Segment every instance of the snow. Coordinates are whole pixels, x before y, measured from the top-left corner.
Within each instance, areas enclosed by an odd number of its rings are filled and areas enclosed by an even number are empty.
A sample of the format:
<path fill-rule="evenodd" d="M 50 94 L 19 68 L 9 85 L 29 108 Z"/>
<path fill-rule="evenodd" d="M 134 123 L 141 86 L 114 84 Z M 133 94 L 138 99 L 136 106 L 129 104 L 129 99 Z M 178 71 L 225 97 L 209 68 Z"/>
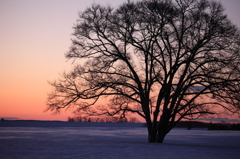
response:
<path fill-rule="evenodd" d="M 240 154 L 240 131 L 219 131 L 197 130 L 173 129 L 166 137 L 163 144 L 153 143 L 147 143 L 147 129 L 140 123 L 136 124 L 128 123 L 77 123 L 61 122 L 31 121 L 4 121 L 0 123 L 0 158 L 9 159 L 31 159 L 52 158 L 50 159 L 72 158 L 105 159 L 112 158 L 117 159 L 126 158 L 131 159 L 142 158 L 146 159 L 150 158 L 171 159 L 223 159 L 227 158 L 232 159 L 239 158 Z"/>

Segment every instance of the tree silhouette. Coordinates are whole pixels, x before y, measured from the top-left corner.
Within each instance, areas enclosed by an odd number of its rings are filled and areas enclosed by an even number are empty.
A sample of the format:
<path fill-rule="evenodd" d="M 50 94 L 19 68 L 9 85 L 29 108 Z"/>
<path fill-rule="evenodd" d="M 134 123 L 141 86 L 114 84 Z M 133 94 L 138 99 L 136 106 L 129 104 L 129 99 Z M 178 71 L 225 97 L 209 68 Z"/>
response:
<path fill-rule="evenodd" d="M 66 55 L 66 59 L 73 59 L 75 64 L 74 69 L 68 73 L 64 73 L 60 79 L 51 83 L 55 90 L 48 95 L 47 110 L 58 112 L 63 108 L 72 109 L 80 114 L 97 115 L 110 115 L 124 118 L 128 112 L 136 113 L 145 119 L 147 124 L 149 142 L 158 142 L 162 143 L 167 133 L 182 119 L 194 119 L 206 115 L 219 113 L 220 108 L 226 112 L 239 113 L 239 89 L 240 85 L 239 60 L 240 37 L 238 28 L 232 24 L 224 13 L 223 6 L 218 2 L 207 0 L 143 0 L 136 2 L 129 1 L 116 8 L 94 4 L 81 13 L 74 28 L 72 46 Z"/>

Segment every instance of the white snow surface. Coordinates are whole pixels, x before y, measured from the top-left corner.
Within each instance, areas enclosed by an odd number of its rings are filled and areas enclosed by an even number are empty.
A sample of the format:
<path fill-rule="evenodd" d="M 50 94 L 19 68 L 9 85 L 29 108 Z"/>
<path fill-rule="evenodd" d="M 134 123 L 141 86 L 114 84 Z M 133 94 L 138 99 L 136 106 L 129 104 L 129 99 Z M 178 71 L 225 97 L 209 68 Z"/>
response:
<path fill-rule="evenodd" d="M 140 123 L 80 123 L 59 122 L 35 121 L 0 121 L 0 159 L 83 159 L 137 159 L 146 159 L 150 158 L 155 159 L 234 159 L 240 159 L 240 131 L 212 131 L 197 129 L 190 130 L 175 128 L 166 137 L 163 144 L 147 142 L 147 128 Z"/>

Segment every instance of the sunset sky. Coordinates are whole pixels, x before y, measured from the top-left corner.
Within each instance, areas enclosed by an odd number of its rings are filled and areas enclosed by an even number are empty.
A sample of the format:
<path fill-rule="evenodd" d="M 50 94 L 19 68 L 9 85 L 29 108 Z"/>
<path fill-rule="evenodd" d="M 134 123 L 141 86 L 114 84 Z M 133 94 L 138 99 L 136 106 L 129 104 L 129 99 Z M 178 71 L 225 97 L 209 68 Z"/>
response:
<path fill-rule="evenodd" d="M 66 121 L 68 116 L 72 116 L 70 112 L 63 112 L 59 115 L 51 115 L 51 112 L 44 112 L 47 95 L 52 89 L 47 81 L 52 81 L 58 78 L 59 74 L 70 69 L 73 61 L 67 61 L 64 56 L 71 44 L 71 34 L 74 32 L 72 28 L 77 19 L 79 11 L 84 11 L 85 8 L 93 3 L 108 4 L 116 6 L 127 0 L 0 0 L 0 86 L 0 118 L 12 118 L 28 120 L 61 120 Z M 221 0 L 226 9 L 226 12 L 231 21 L 240 27 L 240 0 Z"/>

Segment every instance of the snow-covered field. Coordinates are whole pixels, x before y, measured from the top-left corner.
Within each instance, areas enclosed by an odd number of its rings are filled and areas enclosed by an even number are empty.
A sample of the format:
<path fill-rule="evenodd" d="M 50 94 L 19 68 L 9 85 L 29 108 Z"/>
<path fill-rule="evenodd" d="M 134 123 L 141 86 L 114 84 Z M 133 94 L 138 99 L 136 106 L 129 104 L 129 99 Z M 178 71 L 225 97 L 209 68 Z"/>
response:
<path fill-rule="evenodd" d="M 39 158 L 50 159 L 62 159 L 60 158 L 73 159 L 75 158 L 98 159 L 108 158 L 115 159 L 119 158 L 132 159 L 142 158 L 165 159 L 240 159 L 240 131 L 219 131 L 197 130 L 174 129 L 167 135 L 163 144 L 153 143 L 147 143 L 147 131 L 143 124 L 119 123 L 79 123 L 57 122 L 15 121 L 0 121 L 0 159 L 35 159 Z"/>

